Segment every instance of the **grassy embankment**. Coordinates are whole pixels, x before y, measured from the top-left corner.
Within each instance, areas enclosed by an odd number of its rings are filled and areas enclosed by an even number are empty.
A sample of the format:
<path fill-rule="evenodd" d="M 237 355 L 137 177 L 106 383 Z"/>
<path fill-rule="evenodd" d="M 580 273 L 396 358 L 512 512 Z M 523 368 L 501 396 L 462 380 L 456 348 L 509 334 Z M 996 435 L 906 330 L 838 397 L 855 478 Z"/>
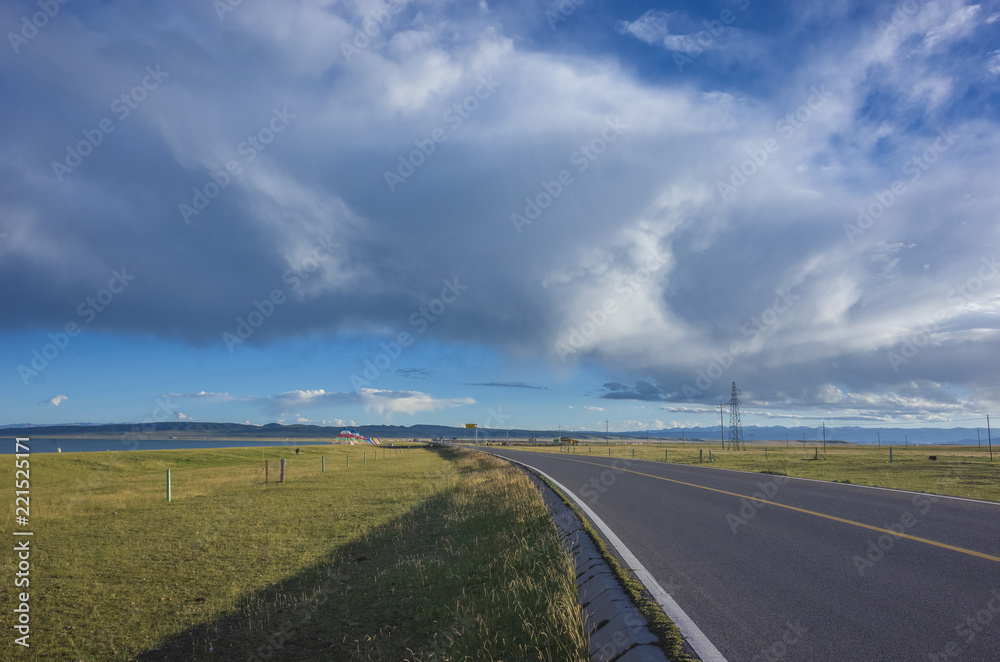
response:
<path fill-rule="evenodd" d="M 995 449 L 996 461 L 991 463 L 986 448 L 959 446 L 892 446 L 892 460 L 890 464 L 889 446 L 876 447 L 848 444 L 828 444 L 825 454 L 821 443 L 804 445 L 792 441 L 786 449 L 785 442 L 756 443 L 746 451 L 721 451 L 719 442 L 613 444 L 585 443 L 575 447 L 517 446 L 512 448 L 544 452 L 571 453 L 583 460 L 587 455 L 609 457 L 627 458 L 662 461 L 685 464 L 699 464 L 699 450 L 703 466 L 758 472 L 775 473 L 801 477 L 989 500 L 1000 501 L 1000 448 Z M 938 460 L 929 460 L 933 454 Z"/>
<path fill-rule="evenodd" d="M 31 651 L 33 659 L 100 660 L 226 659 L 461 660 L 584 660 L 588 656 L 571 565 L 539 494 L 519 470 L 485 455 L 452 450 L 410 450 L 373 458 L 374 448 L 302 447 L 302 452 L 273 448 L 45 454 L 31 456 Z M 29 652 L 12 643 L 12 590 L 0 591 L 0 626 L 9 633 L 0 646 L 0 658 L 14 660 Z M 285 484 L 252 485 L 266 457 L 274 481 L 281 456 L 288 458 Z M 172 472 L 173 503 L 165 502 L 165 470 Z M 1 520 L 8 537 L 13 525 L 13 506 Z M 13 480 L 13 456 L 3 456 L 0 462 Z M 8 550 L 5 575 L 12 582 L 14 559 Z M 326 473 L 320 472 L 320 455 L 326 456 Z"/>

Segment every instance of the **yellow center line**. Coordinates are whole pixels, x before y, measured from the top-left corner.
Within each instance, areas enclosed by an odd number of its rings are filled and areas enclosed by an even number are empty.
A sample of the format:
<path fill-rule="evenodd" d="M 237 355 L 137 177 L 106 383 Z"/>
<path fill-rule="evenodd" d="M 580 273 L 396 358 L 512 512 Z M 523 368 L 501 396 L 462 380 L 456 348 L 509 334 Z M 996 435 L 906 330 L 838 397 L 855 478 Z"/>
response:
<path fill-rule="evenodd" d="M 1000 563 L 1000 557 L 900 532 L 806 509 L 779 503 L 769 500 L 687 482 L 654 475 L 619 467 L 609 467 L 615 471 L 625 472 L 696 488 L 750 500 L 834 521 L 891 535 L 899 538 L 903 538 Z M 608 469 L 608 465 L 568 458 L 562 458 L 571 461 Z"/>

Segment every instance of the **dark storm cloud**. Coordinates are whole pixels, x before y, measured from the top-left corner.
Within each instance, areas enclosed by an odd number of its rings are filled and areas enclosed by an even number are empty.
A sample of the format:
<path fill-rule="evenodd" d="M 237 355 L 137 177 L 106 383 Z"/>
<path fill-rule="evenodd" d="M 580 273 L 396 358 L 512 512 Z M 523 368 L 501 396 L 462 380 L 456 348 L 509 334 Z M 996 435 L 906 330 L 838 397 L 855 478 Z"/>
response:
<path fill-rule="evenodd" d="M 409 378 L 426 379 L 431 377 L 433 373 L 429 370 L 424 368 L 414 368 L 410 369 L 397 369 L 396 373 L 405 378 Z"/>
<path fill-rule="evenodd" d="M 650 401 L 663 401 L 667 399 L 663 393 L 654 385 L 647 381 L 638 380 L 631 386 L 615 382 L 608 382 L 603 385 L 605 391 L 598 396 L 607 399 L 616 399 Z"/>
<path fill-rule="evenodd" d="M 764 39 L 742 54 L 743 38 L 719 39 L 697 78 L 642 79 L 617 53 L 567 54 L 526 47 L 518 32 L 542 25 L 543 10 L 518 25 L 515 12 L 415 3 L 392 15 L 368 46 L 344 49 L 379 3 L 242 5 L 220 19 L 208 3 L 130 7 L 66 5 L 42 34 L 2 61 L 0 164 L 0 295 L 5 330 L 61 328 L 71 320 L 96 330 L 143 334 L 228 349 L 306 334 L 333 340 L 342 332 L 390 336 L 417 329 L 438 339 L 527 353 L 558 365 L 587 361 L 616 370 L 601 398 L 712 403 L 725 398 L 732 380 L 762 393 L 817 392 L 831 383 L 862 390 L 900 388 L 913 379 L 956 385 L 990 382 L 983 356 L 997 349 L 997 246 L 996 117 L 982 95 L 998 79 L 987 63 L 985 14 L 939 5 L 885 36 L 872 25 L 829 22 L 820 43 L 800 60 L 762 69 L 760 96 L 728 91 L 726 77 L 710 78 L 712 61 L 773 61 Z M 691 30 L 639 12 L 623 23 L 653 51 L 685 52 L 676 38 Z M 22 1 L 0 10 L 6 26 L 36 6 Z M 120 292 L 110 290 L 116 270 L 132 277 Z M 949 48 L 983 56 L 948 60 Z"/>

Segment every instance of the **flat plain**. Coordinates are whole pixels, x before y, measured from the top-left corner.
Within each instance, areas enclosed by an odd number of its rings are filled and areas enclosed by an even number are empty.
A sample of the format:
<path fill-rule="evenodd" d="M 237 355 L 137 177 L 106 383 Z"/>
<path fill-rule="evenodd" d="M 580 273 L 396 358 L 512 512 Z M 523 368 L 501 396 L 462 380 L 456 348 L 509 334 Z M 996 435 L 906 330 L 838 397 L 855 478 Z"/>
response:
<path fill-rule="evenodd" d="M 479 659 L 584 660 L 588 649 L 577 604 L 574 573 L 541 497 L 521 471 L 486 455 L 453 449 L 434 450 L 304 445 L 297 455 L 292 447 L 45 454 L 31 455 L 31 652 L 49 659 L 85 660 L 244 659 L 446 660 Z M 11 631 L 14 595 L 6 591 L 0 599 L 0 626 Z M 14 659 L 20 648 L 8 636 L 0 648 L 2 659 Z M 286 458 L 286 482 L 277 485 L 280 458 Z M 172 502 L 166 500 L 166 470 L 171 469 Z M 13 511 L 3 516 L 3 530 L 13 531 Z M 15 559 L 5 555 L 6 572 L 13 577 Z M 270 484 L 264 486 L 263 461 L 268 460 Z M 13 474 L 13 456 L 0 458 Z"/>

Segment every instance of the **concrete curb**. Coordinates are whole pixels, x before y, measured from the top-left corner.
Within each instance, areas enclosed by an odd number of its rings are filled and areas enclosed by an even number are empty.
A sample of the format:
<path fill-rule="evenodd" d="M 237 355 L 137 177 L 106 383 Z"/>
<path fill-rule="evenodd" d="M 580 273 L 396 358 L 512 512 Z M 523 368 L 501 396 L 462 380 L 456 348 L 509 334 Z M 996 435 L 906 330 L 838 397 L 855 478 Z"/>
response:
<path fill-rule="evenodd" d="M 658 582 L 613 531 L 581 498 L 539 469 L 519 460 L 498 456 L 531 472 L 551 482 L 566 498 L 571 499 L 600 533 L 602 538 L 621 560 L 623 567 L 633 573 L 635 577 L 651 595 L 660 606 L 665 614 L 678 628 L 684 640 L 685 652 L 690 656 L 703 662 L 727 662 L 726 658 L 712 643 L 705 634 Z"/>
<path fill-rule="evenodd" d="M 590 658 L 592 662 L 670 662 L 659 647 L 657 637 L 649 630 L 645 619 L 629 598 L 574 513 L 553 490 L 528 469 L 523 470 L 539 488 L 546 505 L 552 516 L 564 547 L 574 559 L 579 602 L 584 619 L 585 629 L 590 639 Z"/>

